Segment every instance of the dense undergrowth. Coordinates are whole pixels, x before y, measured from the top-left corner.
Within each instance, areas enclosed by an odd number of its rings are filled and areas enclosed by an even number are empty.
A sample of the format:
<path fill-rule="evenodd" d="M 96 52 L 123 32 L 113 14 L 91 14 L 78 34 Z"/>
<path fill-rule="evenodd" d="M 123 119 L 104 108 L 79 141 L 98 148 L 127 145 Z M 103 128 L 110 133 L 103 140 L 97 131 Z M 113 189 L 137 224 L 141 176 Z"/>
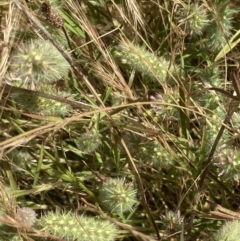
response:
<path fill-rule="evenodd" d="M 128 0 L 123 1 L 113 0 L 53 0 L 49 1 L 31 0 L 2 0 L 0 4 L 0 48 L 1 52 L 0 71 L 1 108 L 0 131 L 1 184 L 0 199 L 0 240 L 89 240 L 93 241 L 134 240 L 150 241 L 155 240 L 205 240 L 240 241 L 238 214 L 240 200 L 239 191 L 240 172 L 239 125 L 240 117 L 238 107 L 240 101 L 239 74 L 239 34 L 240 4 L 236 1 L 197 1 L 185 0 L 181 1 L 153 0 L 144 1 Z"/>

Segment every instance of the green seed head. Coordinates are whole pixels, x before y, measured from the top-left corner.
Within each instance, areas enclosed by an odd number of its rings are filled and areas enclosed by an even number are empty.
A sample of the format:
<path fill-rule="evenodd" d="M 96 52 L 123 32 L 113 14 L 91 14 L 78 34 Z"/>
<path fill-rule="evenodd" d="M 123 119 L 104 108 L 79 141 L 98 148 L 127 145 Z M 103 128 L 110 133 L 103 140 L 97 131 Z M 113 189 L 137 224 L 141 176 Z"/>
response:
<path fill-rule="evenodd" d="M 187 30 L 189 33 L 190 34 L 194 36 L 201 35 L 208 25 L 209 23 L 208 17 L 207 10 L 204 5 L 192 4 L 183 12 L 185 13 L 188 25 L 187 26 Z"/>
<path fill-rule="evenodd" d="M 91 240 L 106 241 L 114 241 L 117 237 L 119 231 L 116 226 L 108 221 L 96 218 L 83 216 L 76 216 L 69 212 L 68 213 L 64 212 L 63 213 L 57 212 L 51 212 L 41 217 L 36 223 L 46 231 L 65 240 L 70 241 L 76 240 L 77 241 L 87 241 Z"/>
<path fill-rule="evenodd" d="M 39 39 L 37 40 L 33 40 L 30 42 L 22 43 L 14 53 L 12 61 L 10 65 L 10 71 L 9 75 L 21 79 L 22 84 L 28 81 L 32 81 L 36 85 L 43 83 L 51 83 L 61 78 L 68 73 L 69 68 L 69 64 L 63 57 L 57 49 L 48 41 Z"/>
<path fill-rule="evenodd" d="M 68 104 L 46 98 L 41 97 L 33 95 L 28 95 L 23 98 L 22 96 L 17 93 L 16 93 L 11 96 L 14 100 L 20 107 L 22 109 L 27 112 L 41 115 L 46 116 L 53 116 L 64 117 L 68 115 L 72 111 L 72 107 Z M 67 98 L 71 100 L 71 95 L 69 98 L 69 93 L 58 91 L 57 93 L 52 90 L 48 89 L 44 91 L 46 92 L 45 93 L 63 98 L 67 97 Z"/>
<path fill-rule="evenodd" d="M 99 190 L 99 199 L 103 207 L 107 210 L 111 212 L 119 213 L 120 214 L 129 211 L 131 211 L 133 207 L 137 202 L 137 198 L 136 197 L 137 191 L 134 187 L 133 183 L 131 182 L 127 183 L 124 179 L 116 178 L 118 179 L 111 179 L 111 178 L 105 182 Z"/>
<path fill-rule="evenodd" d="M 231 2 L 229 1 L 219 1 L 219 3 L 212 7 L 216 10 L 215 11 L 210 18 L 210 23 L 207 29 L 207 34 L 206 39 L 208 39 L 208 46 L 213 50 L 219 50 L 224 47 L 224 45 L 228 44 L 229 37 L 230 37 L 232 32 L 233 26 L 233 17 L 235 13 L 238 13 L 238 9 L 231 8 L 229 3 Z"/>
<path fill-rule="evenodd" d="M 235 221 L 230 221 L 225 223 L 217 232 L 218 233 L 214 234 L 211 240 L 212 241 L 239 241 L 240 239 L 240 222 L 237 220 L 233 220 Z"/>
<path fill-rule="evenodd" d="M 79 139 L 75 140 L 76 144 L 80 151 L 84 152 L 85 153 L 91 153 L 97 149 L 101 143 L 101 137 L 100 133 L 96 130 L 90 130 L 83 134 Z"/>
<path fill-rule="evenodd" d="M 170 62 L 163 57 L 159 57 L 154 53 L 149 51 L 144 47 L 140 47 L 129 42 L 125 43 L 121 43 L 118 50 L 114 53 L 118 56 L 124 64 L 125 64 L 141 73 L 146 80 L 148 80 L 160 83 L 161 85 L 165 85 L 168 78 L 168 84 L 174 85 L 175 83 L 174 77 L 178 71 L 178 67 L 170 64 Z"/>

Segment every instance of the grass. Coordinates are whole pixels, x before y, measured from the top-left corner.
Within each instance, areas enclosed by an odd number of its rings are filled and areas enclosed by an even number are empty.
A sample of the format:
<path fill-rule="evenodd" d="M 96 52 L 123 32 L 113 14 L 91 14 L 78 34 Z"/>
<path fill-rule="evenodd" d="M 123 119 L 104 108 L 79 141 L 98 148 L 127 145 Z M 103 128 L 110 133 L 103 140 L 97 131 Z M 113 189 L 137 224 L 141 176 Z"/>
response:
<path fill-rule="evenodd" d="M 0 4 L 1 43 L 0 82 L 1 99 L 0 110 L 0 150 L 1 164 L 0 219 L 1 225 L 0 240 L 101 240 L 103 233 L 112 231 L 105 240 L 182 240 L 226 240 L 225 235 L 233 240 L 239 240 L 238 233 L 223 227 L 224 235 L 217 233 L 226 220 L 238 219 L 239 187 L 239 98 L 238 58 L 239 52 L 238 39 L 240 7 L 236 1 L 200 1 L 196 3 L 190 0 L 179 2 L 162 0 L 140 1 L 133 0 L 119 1 L 115 0 L 87 1 L 38 1 L 3 0 Z M 236 221 L 233 228 L 239 228 Z"/>

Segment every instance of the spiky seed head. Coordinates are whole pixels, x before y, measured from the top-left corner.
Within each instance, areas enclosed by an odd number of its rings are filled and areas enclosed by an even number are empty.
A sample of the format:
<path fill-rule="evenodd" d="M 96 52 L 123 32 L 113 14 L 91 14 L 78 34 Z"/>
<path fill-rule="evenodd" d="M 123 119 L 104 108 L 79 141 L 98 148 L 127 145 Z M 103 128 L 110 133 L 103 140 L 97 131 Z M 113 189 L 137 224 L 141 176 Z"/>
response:
<path fill-rule="evenodd" d="M 210 23 L 206 31 L 207 33 L 206 39 L 208 39 L 208 40 L 207 44 L 211 50 L 218 50 L 223 49 L 224 45 L 228 44 L 229 37 L 231 36 L 233 27 L 233 17 L 236 12 L 237 14 L 239 10 L 236 8 L 232 8 L 230 4 L 229 5 L 230 1 L 226 0 L 227 1 L 219 1 L 219 3 L 215 3 L 215 6 L 212 7 L 215 9 L 212 16 L 210 16 Z"/>
<path fill-rule="evenodd" d="M 112 223 L 106 220 L 101 220 L 103 219 L 84 216 L 77 216 L 69 212 L 50 212 L 37 220 L 37 224 L 42 228 L 48 232 L 54 235 L 70 241 L 74 240 L 79 241 L 87 241 L 91 240 L 106 241 L 114 241 L 117 237 L 119 232 L 116 226 Z"/>
<path fill-rule="evenodd" d="M 232 221 L 226 222 L 213 236 L 211 240 L 212 241 L 239 241 L 240 239 L 240 221 L 238 220 L 234 220 Z"/>
<path fill-rule="evenodd" d="M 184 14 L 186 17 L 188 25 L 187 30 L 190 34 L 194 36 L 201 35 L 208 25 L 209 23 L 208 17 L 207 10 L 204 5 L 199 5 L 195 3 L 196 4 L 190 4 L 190 6 L 185 9 L 184 10 Z"/>
<path fill-rule="evenodd" d="M 121 214 L 128 211 L 131 211 L 134 206 L 137 202 L 137 191 L 134 187 L 134 185 L 132 182 L 128 182 L 123 178 L 110 178 L 100 187 L 99 192 L 99 199 L 103 207 L 107 210 L 111 212 L 113 212 Z"/>
<path fill-rule="evenodd" d="M 30 113 L 33 113 L 45 116 L 53 116 L 64 117 L 68 115 L 72 111 L 72 107 L 68 104 L 67 104 L 57 101 L 33 95 L 29 95 L 24 98 L 21 97 L 23 96 L 16 93 L 11 96 L 15 102 L 19 105 L 21 109 Z M 69 95 L 70 94 L 62 91 L 57 92 L 50 89 L 45 89 L 45 93 L 52 95 L 53 95 L 64 98 L 69 97 L 67 98 L 72 99 Z"/>
<path fill-rule="evenodd" d="M 183 218 L 180 214 L 180 211 L 177 211 L 175 212 L 167 210 L 165 214 L 166 215 L 162 215 L 161 218 L 162 219 L 164 223 L 169 224 L 171 223 L 175 225 L 179 225 L 180 226 L 183 222 Z"/>
<path fill-rule="evenodd" d="M 173 166 L 174 164 L 174 159 L 172 155 L 157 141 L 152 141 L 154 142 L 146 143 L 140 147 L 140 149 L 136 156 L 137 156 L 138 159 L 142 161 L 142 163 L 149 164 L 153 166 L 155 168 L 162 168 L 167 169 Z"/>
<path fill-rule="evenodd" d="M 177 66 L 173 66 L 168 60 L 163 57 L 159 57 L 152 52 L 148 51 L 145 47 L 141 47 L 133 44 L 129 42 L 123 42 L 119 44 L 119 48 L 115 51 L 115 55 L 120 58 L 122 63 L 129 66 L 131 68 L 133 68 L 142 74 L 146 81 L 149 80 L 149 82 L 153 81 L 158 82 L 162 85 L 170 84 L 171 85 L 175 85 L 176 81 L 174 79 L 179 69 Z M 168 81 L 166 84 L 166 79 Z"/>
<path fill-rule="evenodd" d="M 13 55 L 12 61 L 10 64 L 10 68 L 9 75 L 21 79 L 21 85 L 28 81 L 32 81 L 36 87 L 42 83 L 48 84 L 53 82 L 61 78 L 67 74 L 70 67 L 69 63 L 65 59 L 55 47 L 48 41 L 40 39 L 36 39 L 29 42 L 20 44 L 20 45 Z"/>
<path fill-rule="evenodd" d="M 101 136 L 98 130 L 89 130 L 81 136 L 81 137 L 76 140 L 75 139 L 76 144 L 80 151 L 84 152 L 85 153 L 91 153 L 97 149 L 101 143 Z"/>

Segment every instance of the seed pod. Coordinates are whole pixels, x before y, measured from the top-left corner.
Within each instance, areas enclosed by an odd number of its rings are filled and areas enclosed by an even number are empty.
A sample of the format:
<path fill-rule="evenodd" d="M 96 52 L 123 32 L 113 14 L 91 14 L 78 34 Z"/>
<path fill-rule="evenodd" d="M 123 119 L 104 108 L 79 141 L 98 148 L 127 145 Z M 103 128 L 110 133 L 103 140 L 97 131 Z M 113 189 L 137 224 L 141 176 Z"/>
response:
<path fill-rule="evenodd" d="M 42 3 L 41 10 L 45 15 L 48 22 L 54 27 L 59 28 L 63 27 L 64 23 L 63 19 L 62 18 L 55 9 L 53 9 L 49 1 L 46 1 Z"/>

